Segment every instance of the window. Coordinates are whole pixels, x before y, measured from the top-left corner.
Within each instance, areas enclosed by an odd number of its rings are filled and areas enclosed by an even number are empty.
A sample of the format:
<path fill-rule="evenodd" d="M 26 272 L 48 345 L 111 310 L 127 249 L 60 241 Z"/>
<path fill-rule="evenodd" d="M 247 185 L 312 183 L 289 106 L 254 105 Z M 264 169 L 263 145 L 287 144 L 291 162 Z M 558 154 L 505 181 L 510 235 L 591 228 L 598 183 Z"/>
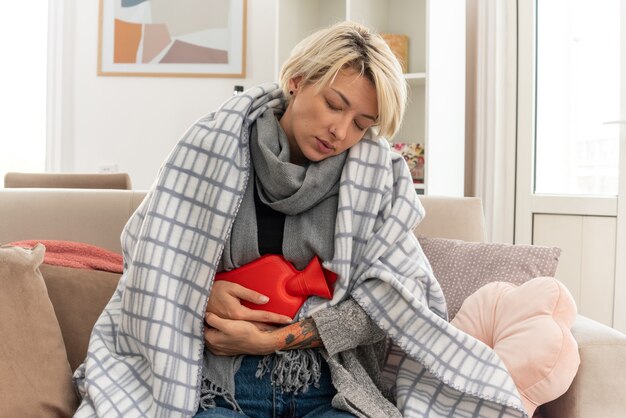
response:
<path fill-rule="evenodd" d="M 619 124 L 609 122 L 618 121 L 620 112 L 620 0 L 537 0 L 537 76 L 535 194 L 585 195 L 617 195 L 618 182 Z"/>

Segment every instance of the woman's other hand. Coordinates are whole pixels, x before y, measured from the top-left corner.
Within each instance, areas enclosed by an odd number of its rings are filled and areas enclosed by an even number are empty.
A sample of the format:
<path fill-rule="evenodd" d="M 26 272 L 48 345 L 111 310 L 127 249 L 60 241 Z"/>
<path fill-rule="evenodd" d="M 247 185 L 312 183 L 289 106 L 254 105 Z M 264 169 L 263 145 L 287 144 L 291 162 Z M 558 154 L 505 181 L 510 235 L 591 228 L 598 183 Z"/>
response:
<path fill-rule="evenodd" d="M 262 323 L 257 323 L 246 321 L 225 319 L 211 313 L 206 313 L 205 321 L 207 325 L 204 332 L 205 346 L 215 355 L 237 355 L 241 354 L 256 355 L 266 355 L 278 350 L 300 349 L 322 347 L 323 343 L 313 319 L 309 318 L 283 327 L 277 327 Z"/>
<path fill-rule="evenodd" d="M 292 322 L 292 319 L 286 316 L 267 311 L 261 310 L 250 309 L 242 305 L 240 301 L 243 300 L 260 305 L 267 303 L 270 299 L 264 295 L 235 283 L 223 280 L 214 281 L 210 295 L 206 310 L 207 313 L 212 313 L 223 319 L 238 320 L 282 324 L 288 324 Z"/>
<path fill-rule="evenodd" d="M 208 311 L 205 316 L 205 321 L 207 325 L 204 332 L 205 346 L 213 355 L 230 356 L 242 354 L 255 355 L 264 355 L 272 353 L 279 348 L 276 343 L 276 337 L 271 334 L 277 328 L 265 323 L 240 320 L 225 319 Z"/>

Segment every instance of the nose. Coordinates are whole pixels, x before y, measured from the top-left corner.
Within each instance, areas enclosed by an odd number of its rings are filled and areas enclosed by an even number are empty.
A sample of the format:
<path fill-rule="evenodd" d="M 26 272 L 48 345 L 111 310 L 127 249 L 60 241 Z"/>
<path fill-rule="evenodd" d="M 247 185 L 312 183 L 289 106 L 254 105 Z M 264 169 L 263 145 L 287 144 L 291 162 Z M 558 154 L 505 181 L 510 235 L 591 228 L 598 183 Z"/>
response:
<path fill-rule="evenodd" d="M 330 133 L 334 136 L 335 139 L 340 140 L 345 139 L 347 134 L 350 122 L 350 118 L 346 117 L 338 117 L 334 122 L 330 129 Z"/>

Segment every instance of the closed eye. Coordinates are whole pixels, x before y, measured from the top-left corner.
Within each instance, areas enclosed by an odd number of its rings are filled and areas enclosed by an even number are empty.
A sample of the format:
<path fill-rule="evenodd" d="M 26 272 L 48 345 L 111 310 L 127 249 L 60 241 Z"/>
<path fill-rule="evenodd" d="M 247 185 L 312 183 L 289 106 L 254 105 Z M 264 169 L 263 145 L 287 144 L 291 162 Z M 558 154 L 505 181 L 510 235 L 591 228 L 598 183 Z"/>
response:
<path fill-rule="evenodd" d="M 354 123 L 355 127 L 359 130 L 361 131 L 365 131 L 367 128 L 360 126 L 358 122 L 355 119 Z"/>
<path fill-rule="evenodd" d="M 341 111 L 342 109 L 340 107 L 336 106 L 328 100 L 326 100 L 326 103 L 329 108 L 334 111 Z"/>
<path fill-rule="evenodd" d="M 376 123 L 376 122 L 368 117 L 358 117 L 353 120 L 355 127 L 361 131 L 365 131 L 370 128 L 377 124 Z"/>

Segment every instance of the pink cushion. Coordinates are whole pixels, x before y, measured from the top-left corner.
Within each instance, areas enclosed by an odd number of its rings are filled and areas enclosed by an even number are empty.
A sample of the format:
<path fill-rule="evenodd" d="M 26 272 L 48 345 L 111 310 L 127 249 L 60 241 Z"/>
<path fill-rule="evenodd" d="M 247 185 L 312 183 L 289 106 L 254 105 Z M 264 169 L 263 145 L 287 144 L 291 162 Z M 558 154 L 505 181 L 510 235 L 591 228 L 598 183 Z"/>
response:
<path fill-rule="evenodd" d="M 577 344 L 570 331 L 576 315 L 576 305 L 570 293 L 562 283 L 552 277 L 538 277 L 518 286 L 504 282 L 495 282 L 485 285 L 467 298 L 451 323 L 458 328 L 487 344 L 498 354 L 509 371 L 519 391 L 530 417 L 538 406 L 554 399 L 565 393 L 576 375 L 580 361 Z"/>

